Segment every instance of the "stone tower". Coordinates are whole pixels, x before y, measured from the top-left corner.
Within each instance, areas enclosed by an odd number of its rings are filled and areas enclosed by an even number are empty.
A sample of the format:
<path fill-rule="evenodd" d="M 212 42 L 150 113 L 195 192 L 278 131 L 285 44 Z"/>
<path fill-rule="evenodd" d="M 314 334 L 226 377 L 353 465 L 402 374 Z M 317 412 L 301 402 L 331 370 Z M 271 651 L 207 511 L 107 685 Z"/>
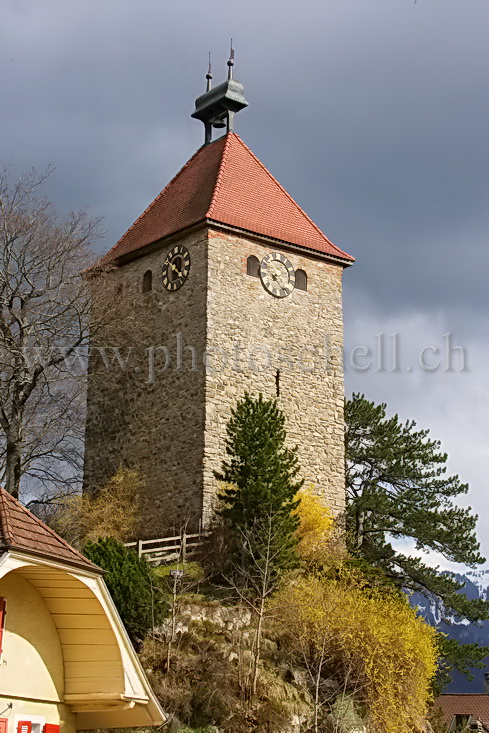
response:
<path fill-rule="evenodd" d="M 336 514 L 344 509 L 343 396 L 342 348 L 343 334 L 341 287 L 343 271 L 354 259 L 332 243 L 292 199 L 232 129 L 233 113 L 247 104 L 240 83 L 231 78 L 211 91 L 208 73 L 208 92 L 197 100 L 195 115 L 206 125 L 206 141 L 101 261 L 111 266 L 110 276 L 117 279 L 122 297 L 131 297 L 141 325 L 137 347 L 125 350 L 121 343 L 118 363 L 113 345 L 98 337 L 98 346 L 91 349 L 85 463 L 85 487 L 101 486 L 121 465 L 139 468 L 146 482 L 148 533 L 154 532 L 155 520 L 160 532 L 185 517 L 192 526 L 209 523 L 217 487 L 214 474 L 224 455 L 225 428 L 232 409 L 245 391 L 277 399 L 286 416 L 289 442 L 298 445 L 303 475 Z M 211 143 L 211 128 L 226 125 L 226 133 Z"/>

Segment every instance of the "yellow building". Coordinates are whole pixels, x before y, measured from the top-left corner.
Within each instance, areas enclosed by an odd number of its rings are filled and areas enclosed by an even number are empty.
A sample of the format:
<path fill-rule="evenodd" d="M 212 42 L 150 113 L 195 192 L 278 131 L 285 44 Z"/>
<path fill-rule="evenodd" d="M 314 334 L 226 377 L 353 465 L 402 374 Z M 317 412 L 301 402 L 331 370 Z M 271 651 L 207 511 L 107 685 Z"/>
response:
<path fill-rule="evenodd" d="M 151 689 L 102 578 L 102 571 L 71 547 L 4 490 L 0 491 L 0 733 L 69 733 L 83 729 L 161 725 L 165 717 Z"/>

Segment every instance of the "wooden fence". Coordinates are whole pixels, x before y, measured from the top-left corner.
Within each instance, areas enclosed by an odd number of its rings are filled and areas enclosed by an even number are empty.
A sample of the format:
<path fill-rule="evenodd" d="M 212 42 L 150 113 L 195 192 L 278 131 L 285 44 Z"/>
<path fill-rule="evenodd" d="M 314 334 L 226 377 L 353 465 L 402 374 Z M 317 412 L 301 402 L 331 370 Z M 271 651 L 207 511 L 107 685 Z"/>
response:
<path fill-rule="evenodd" d="M 170 562 L 174 561 L 185 562 L 201 548 L 207 535 L 204 533 L 189 534 L 184 532 L 177 536 L 161 538 L 149 540 L 139 540 L 135 542 L 125 543 L 125 547 L 134 548 L 137 552 L 139 557 L 144 557 L 151 563 Z"/>

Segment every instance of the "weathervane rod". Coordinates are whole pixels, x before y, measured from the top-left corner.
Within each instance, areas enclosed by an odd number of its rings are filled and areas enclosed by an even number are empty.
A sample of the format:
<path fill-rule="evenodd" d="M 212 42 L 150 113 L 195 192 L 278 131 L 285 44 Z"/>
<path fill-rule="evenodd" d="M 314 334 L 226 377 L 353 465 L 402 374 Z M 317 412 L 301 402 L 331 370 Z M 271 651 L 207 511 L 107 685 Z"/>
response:
<path fill-rule="evenodd" d="M 210 91 L 211 89 L 213 75 L 212 77 L 211 58 L 211 53 L 209 50 L 209 56 L 208 71 L 206 75 L 207 83 L 207 87 L 206 91 Z"/>
<path fill-rule="evenodd" d="M 231 37 L 230 51 L 230 55 L 229 59 L 227 63 L 228 67 L 228 80 L 234 79 L 233 78 L 234 54 L 233 44 L 233 40 Z"/>

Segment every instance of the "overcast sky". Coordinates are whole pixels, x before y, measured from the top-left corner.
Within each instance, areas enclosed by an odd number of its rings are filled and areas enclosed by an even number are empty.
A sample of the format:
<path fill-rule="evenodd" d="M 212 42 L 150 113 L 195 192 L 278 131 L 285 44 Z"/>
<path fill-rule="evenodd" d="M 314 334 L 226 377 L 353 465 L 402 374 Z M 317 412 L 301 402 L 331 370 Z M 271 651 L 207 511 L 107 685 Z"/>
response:
<path fill-rule="evenodd" d="M 487 511 L 489 400 L 489 298 L 487 293 L 489 212 L 489 131 L 488 59 L 489 2 L 477 0 L 172 0 L 0 0 L 1 126 L 0 157 L 16 169 L 57 167 L 47 191 L 61 211 L 87 206 L 94 216 L 103 216 L 106 237 L 98 248 L 108 250 L 203 141 L 202 124 L 190 118 L 195 97 L 204 91 L 207 53 L 212 52 L 215 83 L 224 79 L 230 36 L 236 49 L 235 77 L 243 82 L 250 106 L 236 118 L 237 132 L 335 244 L 357 257 L 357 264 L 345 273 L 346 387 L 388 404 L 389 410 L 429 428 L 450 454 L 450 469 L 472 484 L 468 501 L 480 515 L 479 532 L 485 554 L 489 555 L 489 515 Z M 379 333 L 398 333 L 400 371 L 379 370 L 351 368 L 348 354 L 361 344 L 375 351 Z M 453 334 L 452 345 L 464 347 L 467 370 L 458 372 L 460 352 L 454 352 L 452 370 L 443 370 L 446 332 Z M 425 371 L 419 365 L 420 350 L 433 346 L 441 349 L 441 368 Z M 437 355 L 430 348 L 423 352 L 427 367 L 436 366 Z M 363 368 L 368 358 L 356 359 Z"/>

